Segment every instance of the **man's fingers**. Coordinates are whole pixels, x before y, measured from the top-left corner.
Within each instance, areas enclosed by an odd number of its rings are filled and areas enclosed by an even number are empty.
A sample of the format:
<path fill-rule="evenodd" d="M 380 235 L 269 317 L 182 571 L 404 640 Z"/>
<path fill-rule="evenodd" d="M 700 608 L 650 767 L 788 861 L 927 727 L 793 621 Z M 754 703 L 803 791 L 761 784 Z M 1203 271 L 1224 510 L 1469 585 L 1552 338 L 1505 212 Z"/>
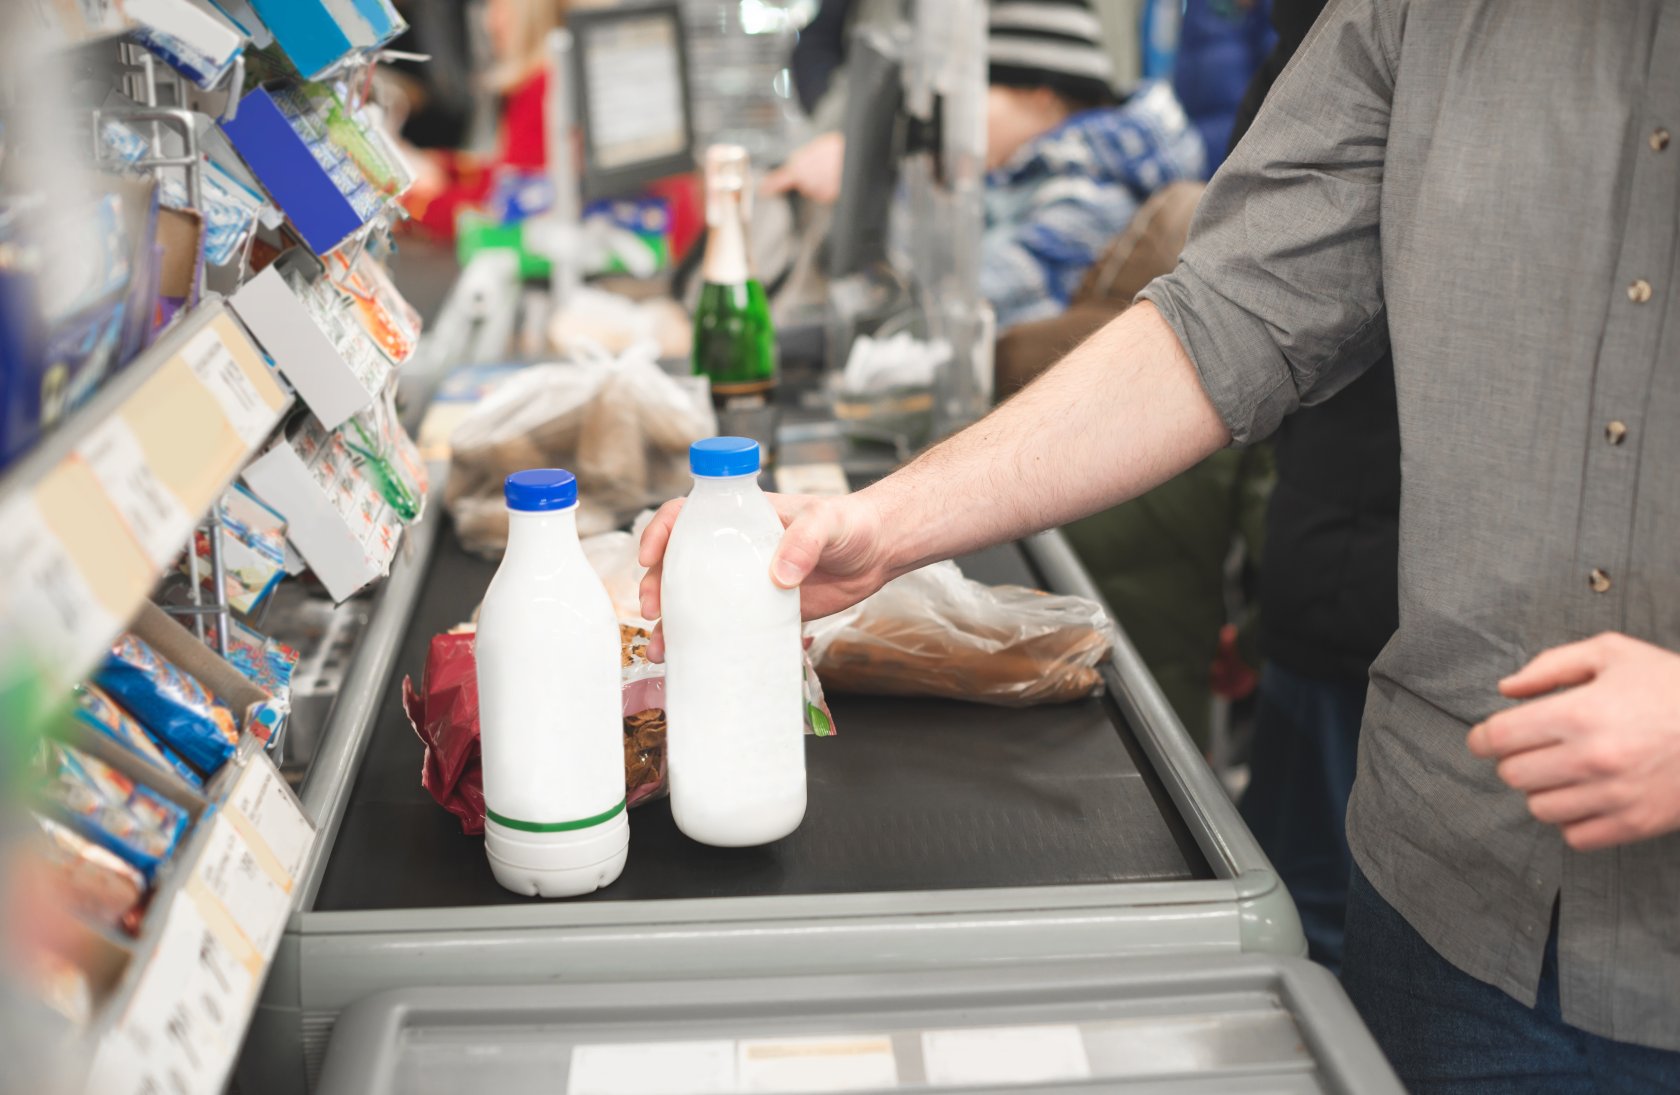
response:
<path fill-rule="evenodd" d="M 662 663 L 665 658 L 665 641 L 662 622 L 655 626 L 652 632 L 648 648 L 648 659 L 654 663 Z"/>
<path fill-rule="evenodd" d="M 639 608 L 644 620 L 658 620 L 662 615 L 662 576 L 663 566 L 662 562 L 646 572 L 639 586 Z"/>
<path fill-rule="evenodd" d="M 1562 744 L 1526 750 L 1503 758 L 1496 768 L 1501 780 L 1514 789 L 1529 792 L 1536 792 L 1565 787 L 1581 782 L 1589 776 L 1583 770 L 1575 751 Z"/>
<path fill-rule="evenodd" d="M 1600 636 L 1595 638 L 1550 649 L 1531 660 L 1524 668 L 1499 682 L 1500 693 L 1511 698 L 1524 698 L 1541 695 L 1562 688 L 1585 684 L 1594 678 L 1605 666 L 1614 636 Z"/>
<path fill-rule="evenodd" d="M 1614 815 L 1591 818 L 1577 823 L 1563 826 L 1564 839 L 1572 849 L 1583 852 L 1599 850 L 1640 839 L 1644 836 L 1627 819 Z"/>
<path fill-rule="evenodd" d="M 787 164 L 766 173 L 760 184 L 760 189 L 763 194 L 772 196 L 782 194 L 794 189 L 797 185 L 795 174 Z"/>
<path fill-rule="evenodd" d="M 774 583 L 784 589 L 796 588 L 817 569 L 836 531 L 836 522 L 831 509 L 827 507 L 810 507 L 799 514 L 788 526 L 771 565 L 771 575 Z"/>
<path fill-rule="evenodd" d="M 638 559 L 641 566 L 652 569 L 662 560 L 676 519 L 683 505 L 683 499 L 674 499 L 662 505 L 643 532 L 638 553 Z"/>
<path fill-rule="evenodd" d="M 1534 701 L 1499 712 L 1472 728 L 1467 738 L 1468 747 L 1473 754 L 1482 757 L 1501 757 L 1558 743 L 1571 737 L 1577 726 L 1575 714 L 1578 704 L 1574 696 L 1567 694 Z"/>
<path fill-rule="evenodd" d="M 1564 826 L 1604 815 L 1618 808 L 1620 803 L 1614 790 L 1602 784 L 1584 784 L 1541 791 L 1528 797 L 1529 810 L 1536 819 L 1547 824 Z"/>

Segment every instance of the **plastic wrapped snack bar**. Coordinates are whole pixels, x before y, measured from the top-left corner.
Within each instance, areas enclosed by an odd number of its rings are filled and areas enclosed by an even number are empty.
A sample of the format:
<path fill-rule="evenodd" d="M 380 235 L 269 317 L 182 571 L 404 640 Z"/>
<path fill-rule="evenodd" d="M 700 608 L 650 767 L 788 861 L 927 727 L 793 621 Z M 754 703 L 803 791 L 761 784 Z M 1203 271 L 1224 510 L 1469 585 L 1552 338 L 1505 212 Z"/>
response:
<path fill-rule="evenodd" d="M 239 736 L 234 713 L 209 694 L 199 682 L 166 660 L 147 643 L 130 633 L 118 639 L 96 676 L 96 682 L 112 695 L 128 712 L 206 776 L 215 773 L 232 755 Z"/>
<path fill-rule="evenodd" d="M 149 878 L 159 864 L 171 854 L 187 824 L 187 812 L 93 758 L 62 744 L 43 743 L 42 767 L 46 775 L 45 792 L 48 800 L 58 807 L 66 822 L 84 837 L 113 852 Z"/>
<path fill-rule="evenodd" d="M 37 838 L 28 847 L 40 862 L 49 885 L 64 904 L 88 921 L 115 928 L 122 926 L 128 913 L 140 902 L 146 891 L 145 879 L 138 870 L 107 849 L 95 844 L 64 825 L 37 815 L 30 815 Z"/>
<path fill-rule="evenodd" d="M 117 705 L 104 691 L 95 685 L 83 684 L 75 688 L 75 715 L 78 720 L 106 735 L 159 769 L 171 772 L 195 787 L 202 789 L 202 780 L 196 772 Z"/>

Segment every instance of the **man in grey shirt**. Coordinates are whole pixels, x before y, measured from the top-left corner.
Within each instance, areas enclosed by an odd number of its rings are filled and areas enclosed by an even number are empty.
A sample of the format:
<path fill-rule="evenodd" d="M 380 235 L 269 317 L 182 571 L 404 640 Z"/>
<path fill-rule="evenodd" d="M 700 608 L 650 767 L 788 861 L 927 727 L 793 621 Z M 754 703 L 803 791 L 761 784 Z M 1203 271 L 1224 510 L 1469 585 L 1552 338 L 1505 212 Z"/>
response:
<path fill-rule="evenodd" d="M 1020 396 L 879 484 L 843 500 L 781 499 L 788 530 L 771 577 L 802 590 L 807 616 L 827 615 L 921 564 L 1058 524 L 1144 491 L 1226 444 L 1260 440 L 1297 406 L 1330 398 L 1389 347 L 1394 359 L 1402 443 L 1400 629 L 1374 666 L 1348 829 L 1359 869 L 1347 924 L 1346 985 L 1403 1076 L 1418 1089 L 1467 1083 L 1482 1091 L 1680 1088 L 1680 184 L 1680 3 L 1675 0 L 1339 0 L 1328 8 L 1205 197 L 1179 269 Z M 643 561 L 658 564 L 672 512 L 644 538 Z M 657 566 L 644 590 L 644 611 L 657 615 Z"/>

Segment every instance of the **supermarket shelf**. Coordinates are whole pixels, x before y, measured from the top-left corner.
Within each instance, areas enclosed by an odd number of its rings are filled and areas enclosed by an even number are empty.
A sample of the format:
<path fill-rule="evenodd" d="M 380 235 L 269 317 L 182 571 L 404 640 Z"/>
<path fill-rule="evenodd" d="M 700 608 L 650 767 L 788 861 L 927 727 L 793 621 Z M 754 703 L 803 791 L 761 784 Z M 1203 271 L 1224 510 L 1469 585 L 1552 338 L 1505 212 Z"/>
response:
<path fill-rule="evenodd" d="M 235 755 L 205 788 L 209 804 L 173 856 L 159 872 L 140 935 L 127 946 L 130 960 L 84 1036 L 87 1090 L 155 1089 L 164 1076 L 180 1090 L 219 1091 L 229 1075 L 293 894 L 298 846 L 312 831 L 256 737 L 246 733 Z"/>
<path fill-rule="evenodd" d="M 206 513 L 288 409 L 291 400 L 264 363 L 263 356 L 217 296 L 201 302 L 16 461 L 0 480 L 0 555 L 9 561 L 0 596 L 0 654 L 35 665 L 53 684 L 67 685 L 80 677 L 140 605 Z"/>

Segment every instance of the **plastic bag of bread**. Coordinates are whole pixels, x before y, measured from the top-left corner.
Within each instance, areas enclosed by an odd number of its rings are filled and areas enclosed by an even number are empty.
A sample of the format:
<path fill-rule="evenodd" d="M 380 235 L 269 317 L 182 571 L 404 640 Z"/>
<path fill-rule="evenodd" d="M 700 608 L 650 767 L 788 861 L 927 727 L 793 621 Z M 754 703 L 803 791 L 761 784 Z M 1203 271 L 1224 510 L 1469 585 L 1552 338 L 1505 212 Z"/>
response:
<path fill-rule="evenodd" d="M 807 626 L 810 659 L 828 690 L 869 694 L 945 697 L 1015 707 L 1075 700 L 1100 693 L 1103 686 L 1098 667 L 1111 655 L 1111 625 L 1103 608 L 1095 601 L 1012 586 L 989 586 L 965 578 L 955 563 L 934 564 L 895 580 L 857 606 Z"/>
<path fill-rule="evenodd" d="M 658 364 L 656 347 L 642 342 L 614 356 L 596 348 L 577 349 L 568 363 L 528 366 L 501 383 L 465 418 L 450 437 L 451 463 L 444 499 L 466 549 L 493 556 L 505 549 L 508 522 L 501 489 L 507 475 L 532 467 L 564 467 L 577 475 L 580 492 L 579 532 L 585 537 L 620 527 L 641 509 L 659 504 L 688 490 L 687 449 L 693 441 L 716 434 L 716 419 L 703 378 L 669 376 Z"/>

